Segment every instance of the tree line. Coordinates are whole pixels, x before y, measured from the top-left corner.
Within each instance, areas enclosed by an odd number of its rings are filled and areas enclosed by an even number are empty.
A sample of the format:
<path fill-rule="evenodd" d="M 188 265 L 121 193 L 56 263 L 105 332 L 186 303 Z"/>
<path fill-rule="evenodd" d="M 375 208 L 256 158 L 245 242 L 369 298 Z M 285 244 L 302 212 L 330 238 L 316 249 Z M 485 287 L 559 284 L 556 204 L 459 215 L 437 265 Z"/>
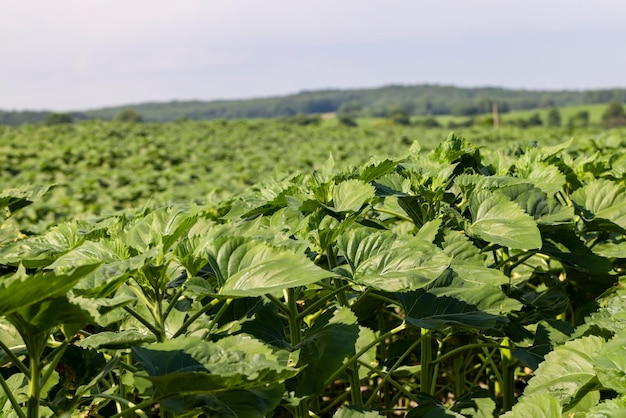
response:
<path fill-rule="evenodd" d="M 451 115 L 472 117 L 490 112 L 493 103 L 497 102 L 501 113 L 517 110 L 544 109 L 548 108 L 612 102 L 626 102 L 626 89 L 589 90 L 583 91 L 549 91 L 515 90 L 500 88 L 467 88 L 426 84 L 412 86 L 394 85 L 370 89 L 306 91 L 287 96 L 246 100 L 194 101 L 176 101 L 133 105 L 132 109 L 145 121 L 164 122 L 186 119 L 280 118 L 329 113 L 362 117 L 390 117 L 399 111 L 411 116 L 426 116 Z M 13 111 L 0 111 L 0 124 L 14 125 L 45 122 L 51 112 Z M 121 106 L 81 112 L 67 112 L 72 121 L 91 119 L 112 120 L 129 107 Z"/>

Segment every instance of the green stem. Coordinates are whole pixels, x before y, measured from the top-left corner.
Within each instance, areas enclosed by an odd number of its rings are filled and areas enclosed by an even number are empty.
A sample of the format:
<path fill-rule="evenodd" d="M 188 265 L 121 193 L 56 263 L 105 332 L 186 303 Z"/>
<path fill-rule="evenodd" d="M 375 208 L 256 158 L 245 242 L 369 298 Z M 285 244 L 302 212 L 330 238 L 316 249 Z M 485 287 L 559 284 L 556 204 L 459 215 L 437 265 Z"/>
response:
<path fill-rule="evenodd" d="M 301 322 L 297 315 L 298 311 L 296 293 L 296 289 L 290 288 L 284 291 L 285 302 L 289 311 L 288 316 L 288 320 L 290 335 L 290 343 L 293 348 L 301 342 L 302 337 Z M 306 418 L 309 416 L 308 399 L 306 397 L 300 401 L 295 410 L 294 418 Z"/>
<path fill-rule="evenodd" d="M 301 320 L 312 313 L 318 311 L 320 307 L 324 305 L 327 301 L 333 298 L 338 294 L 347 290 L 351 288 L 351 284 L 347 284 L 336 288 L 332 291 L 319 298 L 316 302 L 305 308 L 302 312 L 298 313 L 297 318 Z"/>
<path fill-rule="evenodd" d="M 391 378 L 388 378 L 387 381 L 392 385 L 397 388 L 400 392 L 413 401 L 417 401 L 413 394 L 402 385 Z M 360 360 L 358 360 L 359 364 L 380 375 L 386 377 L 388 374 Z"/>
<path fill-rule="evenodd" d="M 413 221 L 411 218 L 399 213 L 393 211 L 378 207 L 373 207 L 372 209 L 377 212 L 384 213 L 388 214 L 403 220 L 413 223 Z"/>
<path fill-rule="evenodd" d="M 47 369 L 41 379 L 41 385 L 44 386 L 51 376 L 55 369 L 58 363 L 62 357 L 66 350 L 68 345 L 68 341 L 64 341 L 62 345 L 56 348 L 55 349 L 52 354 L 52 359 L 48 365 L 47 364 Z"/>
<path fill-rule="evenodd" d="M 0 347 L 4 351 L 11 361 L 23 374 L 27 375 L 30 373 L 28 369 L 24 364 L 13 352 L 13 351 L 0 340 Z M 26 353 L 29 351 L 25 349 Z M 0 363 L 1 366 L 4 363 Z M 19 346 L 22 347 L 26 347 L 24 346 Z"/>
<path fill-rule="evenodd" d="M 198 311 L 191 316 L 185 321 L 177 332 L 173 336 L 173 339 L 181 335 L 186 332 L 190 325 L 198 319 L 202 315 L 214 307 L 221 300 L 217 299 L 213 299 L 212 301 L 204 306 Z"/>
<path fill-rule="evenodd" d="M 464 351 L 469 350 L 476 348 L 499 348 L 510 349 L 509 347 L 503 346 L 493 343 L 474 343 L 472 344 L 468 344 L 454 349 L 441 356 L 434 360 L 432 360 L 431 364 L 436 364 L 448 359 L 449 358 L 455 356 Z"/>
<path fill-rule="evenodd" d="M 432 375 L 431 377 L 432 357 L 432 336 L 429 330 L 422 328 L 421 331 L 421 351 L 420 368 L 421 366 L 420 375 L 420 391 L 426 393 L 430 393 Z"/>
<path fill-rule="evenodd" d="M 185 289 L 181 288 L 173 295 L 171 300 L 170 300 L 168 305 L 166 309 L 163 314 L 163 320 L 166 321 L 179 299 L 182 295 Z"/>
<path fill-rule="evenodd" d="M 136 312 L 131 308 L 127 306 L 124 306 L 123 309 L 132 316 L 145 326 L 155 335 L 158 342 L 161 342 L 165 340 L 164 336 L 158 328 L 157 328 L 147 320 Z"/>
<path fill-rule="evenodd" d="M 513 358 L 510 350 L 511 350 L 512 343 L 509 338 L 504 338 L 503 345 L 508 349 L 501 349 L 500 351 L 502 359 L 502 377 L 503 383 L 502 387 L 503 395 L 503 411 L 505 412 L 510 410 L 513 406 L 515 398 L 515 374 L 516 362 Z"/>
<path fill-rule="evenodd" d="M 148 416 L 141 410 L 151 406 L 164 398 L 153 399 L 149 399 L 138 404 L 134 404 L 134 403 L 126 399 L 111 395 L 103 394 L 98 394 L 92 396 L 95 398 L 101 398 L 114 400 L 117 402 L 125 404 L 128 408 L 121 412 L 111 416 L 108 418 L 121 418 L 131 412 L 135 412 L 138 416 L 146 417 Z"/>
<path fill-rule="evenodd" d="M 0 375 L 0 384 L 5 394 L 9 400 L 14 410 L 19 418 L 27 418 L 20 406 L 18 402 L 5 380 L 1 373 Z"/>
<path fill-rule="evenodd" d="M 406 329 L 407 327 L 406 323 L 404 323 L 380 336 L 366 345 L 358 352 L 352 356 L 345 362 L 340 366 L 338 370 L 333 373 L 326 383 L 328 384 L 334 380 L 346 370 L 351 364 L 351 363 L 356 361 L 363 355 L 373 347 L 388 338 Z"/>
<path fill-rule="evenodd" d="M 270 294 L 266 294 L 265 297 L 281 311 L 286 315 L 289 317 L 291 317 L 294 315 L 286 304 L 282 302 L 277 298 L 273 296 Z M 297 310 L 296 313 L 297 315 Z"/>
<path fill-rule="evenodd" d="M 365 405 L 366 407 L 370 407 L 376 395 L 388 382 L 391 377 L 392 373 L 401 365 L 403 361 L 421 342 L 421 336 L 406 350 L 392 366 L 389 370 L 387 370 L 385 375 L 376 387 L 372 392 L 372 395 Z M 385 407 L 389 410 L 389 405 Z"/>
<path fill-rule="evenodd" d="M 28 390 L 28 405 L 27 414 L 29 418 L 39 418 L 39 406 L 41 390 L 41 385 L 40 366 L 41 366 L 39 353 L 30 357 L 30 372 Z"/>
<path fill-rule="evenodd" d="M 203 339 L 206 339 L 210 335 L 213 330 L 213 329 L 223 314 L 225 313 L 229 306 L 232 301 L 232 299 L 227 299 L 222 306 L 211 320 L 204 334 L 203 335 Z"/>

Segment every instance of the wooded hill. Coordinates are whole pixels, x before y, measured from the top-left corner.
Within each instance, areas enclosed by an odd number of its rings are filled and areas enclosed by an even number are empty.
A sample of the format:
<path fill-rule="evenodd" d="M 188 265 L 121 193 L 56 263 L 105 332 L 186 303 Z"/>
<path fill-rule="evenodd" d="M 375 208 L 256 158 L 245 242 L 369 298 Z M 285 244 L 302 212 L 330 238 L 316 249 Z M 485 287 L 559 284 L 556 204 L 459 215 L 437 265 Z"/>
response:
<path fill-rule="evenodd" d="M 299 114 L 345 113 L 355 116 L 386 116 L 394 110 L 401 109 L 410 115 L 447 115 L 469 116 L 490 112 L 493 101 L 497 102 L 501 113 L 513 110 L 525 110 L 602 103 L 613 101 L 626 102 L 626 89 L 586 90 L 581 91 L 567 90 L 554 91 L 544 90 L 518 90 L 492 87 L 470 88 L 426 84 L 422 85 L 393 85 L 377 88 L 363 89 L 305 91 L 292 95 L 276 97 L 236 100 L 198 101 L 178 101 L 135 104 L 69 113 L 71 120 L 96 119 L 112 119 L 124 109 L 132 108 L 146 121 L 164 122 L 185 119 L 214 119 L 290 117 Z M 44 122 L 51 112 L 0 111 L 0 123 L 11 125 Z"/>

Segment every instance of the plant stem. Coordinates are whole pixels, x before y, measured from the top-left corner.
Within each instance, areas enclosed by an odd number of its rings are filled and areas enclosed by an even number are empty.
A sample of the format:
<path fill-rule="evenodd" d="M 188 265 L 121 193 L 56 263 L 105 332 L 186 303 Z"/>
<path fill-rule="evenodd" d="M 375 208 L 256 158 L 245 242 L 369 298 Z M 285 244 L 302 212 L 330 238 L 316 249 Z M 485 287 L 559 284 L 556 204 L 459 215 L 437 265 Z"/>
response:
<path fill-rule="evenodd" d="M 186 332 L 190 325 L 198 319 L 202 315 L 218 304 L 220 300 L 216 298 L 209 303 L 204 306 L 198 311 L 191 316 L 185 321 L 177 332 L 173 336 L 173 339 L 181 335 Z"/>
<path fill-rule="evenodd" d="M 378 207 L 373 207 L 372 209 L 377 212 L 384 213 L 391 215 L 399 219 L 400 219 L 413 223 L 413 221 L 411 218 L 399 213 L 393 211 Z"/>
<path fill-rule="evenodd" d="M 14 410 L 19 418 L 27 418 L 20 406 L 18 402 L 5 380 L 1 373 L 0 375 L 0 384 L 5 394 L 9 400 Z"/>
<path fill-rule="evenodd" d="M 304 309 L 304 310 L 297 315 L 298 319 L 302 319 L 304 318 L 313 312 L 317 311 L 322 306 L 329 300 L 336 296 L 337 294 L 345 291 L 351 288 L 351 284 L 347 284 L 336 288 L 329 293 L 321 297 L 312 304 Z"/>
<path fill-rule="evenodd" d="M 382 388 L 386 385 L 391 377 L 392 373 L 401 365 L 403 361 L 421 342 L 421 336 L 404 352 L 386 373 L 382 380 L 372 392 L 372 395 L 368 401 L 365 405 L 366 407 L 370 407 L 373 401 L 376 394 Z M 386 408 L 389 409 L 390 405 L 386 405 Z M 385 399 L 387 396 L 385 393 Z"/>
<path fill-rule="evenodd" d="M 28 405 L 27 414 L 29 418 L 39 418 L 39 405 L 41 390 L 41 385 L 40 368 L 41 364 L 39 355 L 32 355 L 30 358 L 30 372 L 28 390 Z"/>
<path fill-rule="evenodd" d="M 503 345 L 508 349 L 501 349 L 500 351 L 502 359 L 502 377 L 503 383 L 502 387 L 503 395 L 503 411 L 505 412 L 510 410 L 513 406 L 515 398 L 515 373 L 516 361 L 514 360 L 510 351 L 512 344 L 509 338 L 504 338 Z"/>
<path fill-rule="evenodd" d="M 420 364 L 421 368 L 420 373 L 420 391 L 426 393 L 430 393 L 431 387 L 432 348 L 432 335 L 428 329 L 422 328 L 421 331 L 421 355 Z"/>
<path fill-rule="evenodd" d="M 173 296 L 171 300 L 170 300 L 166 309 L 163 314 L 163 320 L 165 321 L 169 316 L 179 299 L 182 295 L 184 291 L 185 290 L 181 287 Z"/>
<path fill-rule="evenodd" d="M 203 335 L 203 339 L 209 338 L 208 337 L 219 320 L 224 313 L 225 313 L 229 306 L 232 301 L 232 299 L 227 299 L 222 306 L 211 320 L 204 334 Z"/>
<path fill-rule="evenodd" d="M 155 335 L 158 342 L 164 341 L 165 337 L 158 328 L 157 328 L 147 320 L 136 312 L 131 308 L 127 306 L 124 306 L 123 309 L 132 316 L 145 326 Z"/>
<path fill-rule="evenodd" d="M 53 356 L 51 362 L 47 365 L 47 369 L 46 371 L 41 379 L 41 385 L 44 386 L 51 376 L 53 371 L 55 370 L 56 366 L 62 357 L 66 350 L 68 345 L 68 341 L 64 341 L 61 346 L 57 347 L 53 352 Z"/>
<path fill-rule="evenodd" d="M 22 361 L 20 361 L 18 357 L 13 353 L 11 349 L 7 346 L 0 340 L 0 347 L 4 351 L 11 361 L 23 374 L 28 375 L 29 371 Z M 19 346 L 22 347 L 26 347 L 24 346 Z M 0 363 L 1 366 L 3 364 L 1 363 Z"/>
<path fill-rule="evenodd" d="M 340 375 L 349 367 L 352 362 L 356 361 L 363 355 L 373 347 L 388 338 L 406 329 L 407 325 L 404 323 L 380 336 L 365 346 L 358 352 L 351 357 L 335 372 L 333 374 L 327 381 L 327 384 L 334 380 Z"/>
<path fill-rule="evenodd" d="M 296 298 L 296 290 L 293 288 L 289 288 L 284 291 L 285 302 L 289 311 L 288 315 L 288 319 L 290 334 L 290 343 L 293 348 L 300 343 L 302 338 L 301 323 L 300 319 L 298 317 L 298 310 Z M 308 399 L 304 398 L 300 402 L 295 409 L 294 418 L 306 418 L 309 416 Z"/>
<path fill-rule="evenodd" d="M 472 344 L 468 344 L 454 349 L 441 356 L 434 360 L 432 360 L 431 364 L 436 364 L 441 362 L 451 357 L 455 356 L 464 351 L 469 350 L 476 348 L 503 348 L 508 349 L 508 347 L 500 345 L 493 343 L 474 343 Z"/>

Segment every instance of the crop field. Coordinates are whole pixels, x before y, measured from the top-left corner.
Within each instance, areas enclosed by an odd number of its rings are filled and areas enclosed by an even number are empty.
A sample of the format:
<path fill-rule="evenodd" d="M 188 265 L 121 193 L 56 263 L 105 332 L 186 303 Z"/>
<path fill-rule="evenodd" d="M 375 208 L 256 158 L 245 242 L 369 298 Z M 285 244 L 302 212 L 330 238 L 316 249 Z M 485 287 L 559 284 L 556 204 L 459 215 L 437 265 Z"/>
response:
<path fill-rule="evenodd" d="M 196 417 L 245 418 L 504 417 L 509 418 L 614 417 L 626 407 L 626 130 L 498 129 L 470 128 L 452 135 L 446 130 L 384 125 L 350 128 L 329 122 L 303 127 L 284 121 L 229 121 L 132 124 L 93 121 L 71 125 L 0 127 L 0 211 L 0 417 Z"/>

